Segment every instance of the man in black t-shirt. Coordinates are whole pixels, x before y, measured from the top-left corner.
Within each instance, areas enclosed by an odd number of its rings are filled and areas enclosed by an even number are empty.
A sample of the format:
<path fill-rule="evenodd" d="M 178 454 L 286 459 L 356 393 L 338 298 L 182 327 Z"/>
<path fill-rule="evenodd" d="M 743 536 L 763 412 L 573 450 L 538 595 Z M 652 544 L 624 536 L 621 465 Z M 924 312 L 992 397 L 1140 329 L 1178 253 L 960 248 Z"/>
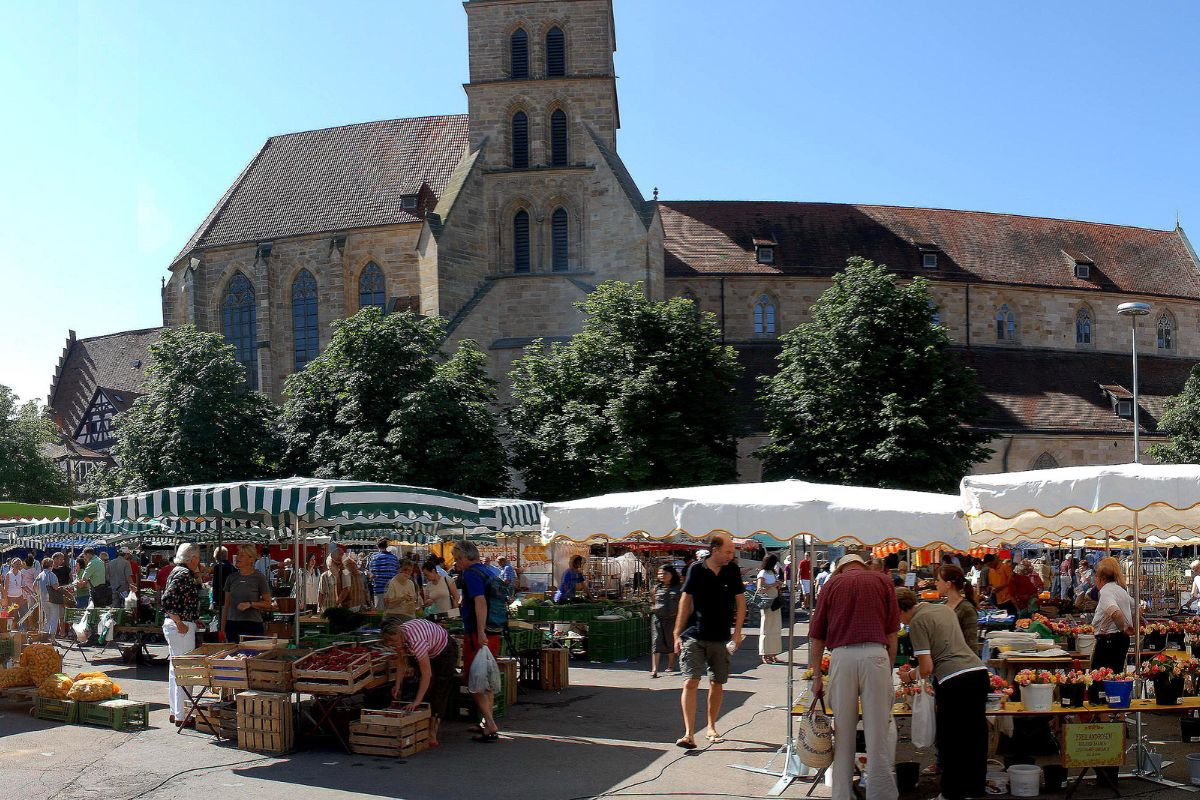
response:
<path fill-rule="evenodd" d="M 723 686 L 729 677 L 731 653 L 741 644 L 745 611 L 744 586 L 740 570 L 734 562 L 735 552 L 732 539 L 722 534 L 712 538 L 710 555 L 690 568 L 683 586 L 675 628 L 675 649 L 680 655 L 680 667 L 686 679 L 682 697 L 685 733 L 675 744 L 686 749 L 695 748 L 694 729 L 698 685 L 706 670 L 709 676 L 706 737 L 710 743 L 723 742 L 716 727 L 723 695 Z M 732 650 L 726 646 L 732 641 Z"/>

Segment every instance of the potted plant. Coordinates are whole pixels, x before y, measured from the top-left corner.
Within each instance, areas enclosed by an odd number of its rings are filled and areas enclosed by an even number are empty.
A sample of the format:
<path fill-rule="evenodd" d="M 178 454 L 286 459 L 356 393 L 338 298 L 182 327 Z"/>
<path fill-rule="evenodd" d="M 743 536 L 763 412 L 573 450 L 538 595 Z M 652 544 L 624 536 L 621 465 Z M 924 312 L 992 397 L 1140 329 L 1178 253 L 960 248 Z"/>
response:
<path fill-rule="evenodd" d="M 1143 650 L 1161 650 L 1165 648 L 1166 643 L 1167 625 L 1159 622 L 1152 622 L 1141 625 L 1142 645 Z"/>
<path fill-rule="evenodd" d="M 1168 645 L 1172 645 L 1177 649 L 1184 649 L 1184 637 L 1185 633 L 1181 624 L 1174 621 L 1168 621 L 1166 624 L 1167 629 L 1166 634 L 1166 641 Z"/>
<path fill-rule="evenodd" d="M 1087 692 L 1093 681 L 1090 672 L 1084 670 L 1060 672 L 1060 702 L 1065 707 L 1083 707 Z"/>
<path fill-rule="evenodd" d="M 1142 663 L 1141 672 L 1142 677 L 1153 682 L 1156 702 L 1160 705 L 1177 705 L 1183 692 L 1185 676 L 1194 671 L 1196 662 L 1191 659 L 1183 659 L 1161 653 Z"/>
<path fill-rule="evenodd" d="M 1104 682 L 1112 677 L 1114 673 L 1110 668 L 1099 668 L 1089 672 L 1092 682 L 1088 688 L 1087 695 L 1089 704 L 1098 705 L 1107 703 L 1107 699 Z"/>
<path fill-rule="evenodd" d="M 1029 669 L 1018 672 L 1015 678 L 1015 683 L 1021 687 L 1021 695 L 1024 708 L 1028 711 L 1049 711 L 1053 703 L 1054 691 L 1059 679 L 1057 673 L 1047 670 L 1040 670 Z"/>

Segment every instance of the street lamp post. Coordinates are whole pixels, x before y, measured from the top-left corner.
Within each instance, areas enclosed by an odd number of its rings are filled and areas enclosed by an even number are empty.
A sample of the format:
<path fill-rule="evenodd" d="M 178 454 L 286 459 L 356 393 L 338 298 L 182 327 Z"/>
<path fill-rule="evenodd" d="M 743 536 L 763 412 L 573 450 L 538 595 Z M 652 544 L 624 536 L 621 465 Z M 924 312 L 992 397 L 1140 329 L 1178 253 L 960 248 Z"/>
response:
<path fill-rule="evenodd" d="M 1119 305 L 1117 311 L 1118 315 L 1129 317 L 1131 322 L 1132 380 L 1133 407 L 1132 411 L 1134 454 L 1134 463 L 1140 463 L 1139 414 L 1139 397 L 1136 326 L 1138 317 L 1145 316 L 1150 313 L 1151 307 L 1148 303 L 1140 302 L 1127 302 Z"/>

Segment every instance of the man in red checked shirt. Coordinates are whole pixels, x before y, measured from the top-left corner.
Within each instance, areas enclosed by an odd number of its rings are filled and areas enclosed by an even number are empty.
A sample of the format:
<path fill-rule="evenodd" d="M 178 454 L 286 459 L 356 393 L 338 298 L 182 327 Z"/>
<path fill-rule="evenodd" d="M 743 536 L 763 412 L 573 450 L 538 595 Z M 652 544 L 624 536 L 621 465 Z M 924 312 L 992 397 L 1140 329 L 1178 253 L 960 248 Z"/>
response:
<path fill-rule="evenodd" d="M 814 666 L 813 694 L 819 698 L 825 691 L 820 666 L 826 648 L 831 651 L 829 672 L 835 731 L 832 788 L 832 800 L 853 800 L 855 794 L 852 785 L 856 727 L 861 713 L 867 749 L 867 800 L 896 800 L 898 793 L 891 767 L 894 759 L 894 742 L 889 734 L 893 701 L 892 666 L 895 661 L 900 614 L 894 586 L 884 573 L 868 569 L 863 558 L 853 553 L 843 557 L 821 591 L 809 631 L 809 664 Z"/>

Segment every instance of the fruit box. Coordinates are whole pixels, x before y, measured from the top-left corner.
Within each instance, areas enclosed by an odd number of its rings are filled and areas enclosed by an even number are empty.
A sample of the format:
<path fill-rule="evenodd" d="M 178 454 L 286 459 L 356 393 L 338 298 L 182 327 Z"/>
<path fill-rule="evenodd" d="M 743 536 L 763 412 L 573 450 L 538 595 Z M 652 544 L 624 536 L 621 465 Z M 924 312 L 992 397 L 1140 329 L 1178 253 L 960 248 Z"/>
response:
<path fill-rule="evenodd" d="M 293 667 L 295 662 L 314 651 L 306 649 L 278 649 L 248 658 L 246 664 L 248 685 L 250 689 L 272 692 L 287 692 L 292 691 L 294 684 Z"/>
<path fill-rule="evenodd" d="M 219 657 L 233 650 L 235 646 L 228 644 L 203 644 L 185 655 L 172 657 L 171 662 L 174 672 L 176 684 L 180 686 L 208 686 L 211 674 L 209 663 L 211 657 Z"/>
<path fill-rule="evenodd" d="M 217 689 L 248 689 L 248 663 L 249 659 L 278 648 L 278 639 L 268 638 L 243 640 L 227 652 L 209 657 L 209 685 Z"/>
<path fill-rule="evenodd" d="M 429 704 L 423 704 L 410 714 L 400 710 L 363 710 L 359 721 L 350 723 L 350 749 L 357 754 L 404 758 L 428 749 L 431 714 Z"/>
<path fill-rule="evenodd" d="M 293 674 L 296 691 L 318 694 L 352 694 L 366 686 L 372 680 L 372 653 L 366 646 L 335 646 L 319 649 L 293 663 Z"/>

